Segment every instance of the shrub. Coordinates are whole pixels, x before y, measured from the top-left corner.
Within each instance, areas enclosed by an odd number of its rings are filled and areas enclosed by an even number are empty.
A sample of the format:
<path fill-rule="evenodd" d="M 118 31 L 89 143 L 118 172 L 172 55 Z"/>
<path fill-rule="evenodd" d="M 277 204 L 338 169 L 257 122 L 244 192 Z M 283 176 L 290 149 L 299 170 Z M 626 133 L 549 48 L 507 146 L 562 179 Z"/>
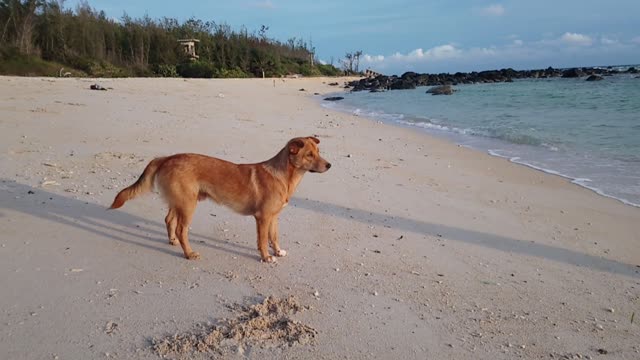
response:
<path fill-rule="evenodd" d="M 85 57 L 71 55 L 67 57 L 67 63 L 74 68 L 85 72 L 90 75 L 93 75 L 94 68 L 95 66 L 94 61 L 86 57 Z"/>
<path fill-rule="evenodd" d="M 343 72 L 339 69 L 333 66 L 328 64 L 323 64 L 325 65 L 319 64 L 321 65 L 317 65 L 317 68 L 320 73 L 324 76 L 341 76 Z"/>
<path fill-rule="evenodd" d="M 128 72 L 133 75 L 131 76 L 138 77 L 155 77 L 155 73 L 149 68 L 144 66 L 135 65 L 137 66 L 129 67 Z"/>
<path fill-rule="evenodd" d="M 152 66 L 153 72 L 156 76 L 163 77 L 178 77 L 177 67 L 175 65 L 169 64 L 155 64 L 153 65 Z"/>
<path fill-rule="evenodd" d="M 46 61 L 36 56 L 29 56 L 21 54 L 19 52 L 16 48 L 6 47 L 4 48 L 0 48 L 0 74 L 5 75 L 30 76 L 59 76 L 60 70 L 64 68 L 64 72 L 71 72 L 71 76 L 82 76 L 87 75 L 82 72 L 71 69 L 62 64 L 50 61 Z"/>
<path fill-rule="evenodd" d="M 208 62 L 198 61 L 193 62 L 186 62 L 181 64 L 177 66 L 177 72 L 181 77 L 188 78 L 211 78 L 215 76 L 216 70 L 214 67 L 214 65 Z"/>
<path fill-rule="evenodd" d="M 299 66 L 299 73 L 306 77 L 316 76 L 320 76 L 321 74 L 319 70 L 315 67 L 313 67 L 309 64 L 304 64 Z"/>
<path fill-rule="evenodd" d="M 217 69 L 215 76 L 217 78 L 247 78 L 251 76 L 245 72 L 241 69 L 237 67 L 236 67 L 232 69 Z"/>

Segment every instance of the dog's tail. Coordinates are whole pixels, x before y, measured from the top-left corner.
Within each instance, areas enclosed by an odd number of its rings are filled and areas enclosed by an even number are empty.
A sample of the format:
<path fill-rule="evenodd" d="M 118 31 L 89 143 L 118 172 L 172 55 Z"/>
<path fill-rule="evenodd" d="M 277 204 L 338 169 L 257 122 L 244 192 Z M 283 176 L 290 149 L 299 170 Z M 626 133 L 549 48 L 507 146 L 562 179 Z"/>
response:
<path fill-rule="evenodd" d="M 117 209 L 124 205 L 125 202 L 152 190 L 156 173 L 158 169 L 166 159 L 166 157 L 161 157 L 153 160 L 148 164 L 143 172 L 135 183 L 119 192 L 115 198 L 110 208 L 111 209 Z"/>

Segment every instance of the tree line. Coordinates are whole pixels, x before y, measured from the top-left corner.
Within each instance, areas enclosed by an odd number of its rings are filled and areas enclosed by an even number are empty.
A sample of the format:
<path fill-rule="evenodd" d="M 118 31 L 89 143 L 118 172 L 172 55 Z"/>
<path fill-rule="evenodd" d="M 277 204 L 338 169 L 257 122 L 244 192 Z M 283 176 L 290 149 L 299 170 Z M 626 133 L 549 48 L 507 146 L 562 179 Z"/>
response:
<path fill-rule="evenodd" d="M 289 74 L 302 74 L 306 76 L 323 75 L 335 76 L 343 73 L 332 65 L 317 64 L 314 45 L 300 38 L 291 38 L 284 42 L 268 37 L 268 27 L 264 25 L 257 31 L 249 32 L 245 27 L 235 30 L 226 24 L 192 18 L 182 22 L 172 18 L 153 19 L 147 16 L 133 19 L 126 14 L 116 21 L 106 16 L 105 12 L 94 9 L 86 2 L 82 2 L 74 9 L 65 8 L 63 0 L 0 0 L 0 62 L 16 59 L 25 61 L 40 60 L 70 67 L 91 76 L 173 76 L 196 77 L 246 77 L 279 76 Z M 187 38 L 198 38 L 197 51 L 199 58 L 196 62 L 187 58 L 177 40 Z"/>

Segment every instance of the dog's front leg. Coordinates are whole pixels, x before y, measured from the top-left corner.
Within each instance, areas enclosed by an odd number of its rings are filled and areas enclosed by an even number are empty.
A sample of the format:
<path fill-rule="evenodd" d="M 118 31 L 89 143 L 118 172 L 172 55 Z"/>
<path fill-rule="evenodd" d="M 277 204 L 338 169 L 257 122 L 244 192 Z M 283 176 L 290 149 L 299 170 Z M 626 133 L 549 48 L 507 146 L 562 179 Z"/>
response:
<path fill-rule="evenodd" d="M 263 217 L 265 216 L 257 217 L 256 215 L 257 235 L 257 243 L 258 251 L 260 252 L 261 260 L 268 263 L 276 261 L 274 257 L 269 255 L 268 248 L 269 235 L 271 222 L 272 217 Z"/>
<path fill-rule="evenodd" d="M 287 252 L 279 247 L 278 236 L 278 217 L 276 214 L 273 218 L 270 225 L 269 233 L 270 243 L 275 255 L 279 257 L 283 257 L 287 255 Z"/>

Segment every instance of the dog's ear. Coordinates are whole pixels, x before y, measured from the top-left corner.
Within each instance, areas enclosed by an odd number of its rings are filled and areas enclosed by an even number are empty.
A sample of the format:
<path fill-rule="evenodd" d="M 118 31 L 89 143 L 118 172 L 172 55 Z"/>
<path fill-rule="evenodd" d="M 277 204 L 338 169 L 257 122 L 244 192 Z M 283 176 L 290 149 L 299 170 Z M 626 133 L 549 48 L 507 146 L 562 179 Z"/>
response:
<path fill-rule="evenodd" d="M 308 139 L 310 139 L 316 143 L 317 144 L 321 143 L 319 142 L 321 141 L 317 138 L 312 136 L 309 136 Z"/>
<path fill-rule="evenodd" d="M 299 150 L 303 148 L 305 144 L 304 143 L 301 139 L 295 139 L 291 141 L 290 141 L 288 146 L 289 148 L 289 152 L 294 155 L 298 154 Z"/>

